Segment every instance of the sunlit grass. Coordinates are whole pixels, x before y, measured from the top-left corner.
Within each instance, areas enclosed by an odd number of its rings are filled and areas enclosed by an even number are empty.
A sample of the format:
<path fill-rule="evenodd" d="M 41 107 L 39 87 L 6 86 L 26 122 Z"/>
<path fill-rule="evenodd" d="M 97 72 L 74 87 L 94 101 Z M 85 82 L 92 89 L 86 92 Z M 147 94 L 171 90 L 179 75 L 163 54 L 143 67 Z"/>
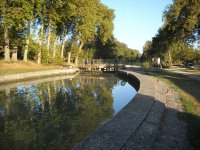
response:
<path fill-rule="evenodd" d="M 22 61 L 15 62 L 11 62 L 7 63 L 1 60 L 0 63 L 0 75 L 6 75 L 20 73 L 30 72 L 46 70 L 61 69 L 61 67 L 60 66 L 46 65 L 39 65 L 35 63 L 30 61 L 26 63 Z"/>
<path fill-rule="evenodd" d="M 200 76 L 200 70 L 198 69 L 199 70 L 193 69 L 188 69 L 184 70 L 186 72 L 190 72 L 195 74 L 199 74 Z"/>

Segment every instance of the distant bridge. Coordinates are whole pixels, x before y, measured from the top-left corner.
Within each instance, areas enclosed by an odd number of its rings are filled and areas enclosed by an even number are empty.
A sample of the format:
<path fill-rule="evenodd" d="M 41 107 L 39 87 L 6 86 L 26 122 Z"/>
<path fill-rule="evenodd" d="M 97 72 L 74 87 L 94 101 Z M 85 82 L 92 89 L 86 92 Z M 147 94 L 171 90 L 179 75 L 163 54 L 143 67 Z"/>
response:
<path fill-rule="evenodd" d="M 120 69 L 126 68 L 126 64 L 125 60 L 113 59 L 81 59 L 83 60 L 79 60 L 78 64 L 75 66 L 77 67 L 84 70 L 94 70 L 111 71 L 116 71 Z"/>

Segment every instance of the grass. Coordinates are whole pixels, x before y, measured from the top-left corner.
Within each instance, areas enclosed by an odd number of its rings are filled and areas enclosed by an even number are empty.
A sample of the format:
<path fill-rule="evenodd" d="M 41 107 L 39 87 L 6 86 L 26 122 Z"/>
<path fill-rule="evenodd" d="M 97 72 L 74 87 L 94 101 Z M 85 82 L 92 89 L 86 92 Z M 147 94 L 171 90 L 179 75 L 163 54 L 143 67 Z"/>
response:
<path fill-rule="evenodd" d="M 199 70 L 195 69 L 187 69 L 183 71 L 188 72 L 190 72 L 195 74 L 200 75 L 200 70 L 198 69 Z"/>
<path fill-rule="evenodd" d="M 21 73 L 30 72 L 46 70 L 61 69 L 61 66 L 44 65 L 40 65 L 30 61 L 26 63 L 22 61 L 15 62 L 11 62 L 7 63 L 3 61 L 0 61 L 0 76 L 3 75 L 7 75 Z"/>
<path fill-rule="evenodd" d="M 172 88 L 176 90 L 180 96 L 182 103 L 184 107 L 184 113 L 181 114 L 181 119 L 185 119 L 188 124 L 188 130 L 187 134 L 191 144 L 194 148 L 195 149 L 199 149 L 200 147 L 200 81 L 188 78 L 189 77 L 180 74 L 164 71 L 155 71 L 157 72 L 150 71 L 145 72 L 149 75 L 154 76 L 161 79 L 162 80 L 172 87 Z"/>

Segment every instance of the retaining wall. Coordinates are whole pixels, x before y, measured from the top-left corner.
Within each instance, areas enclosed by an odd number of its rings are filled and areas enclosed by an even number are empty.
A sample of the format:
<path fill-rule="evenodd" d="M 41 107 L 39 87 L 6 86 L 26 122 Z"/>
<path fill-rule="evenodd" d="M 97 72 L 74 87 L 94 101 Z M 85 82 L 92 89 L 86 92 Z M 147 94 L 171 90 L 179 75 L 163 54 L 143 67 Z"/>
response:
<path fill-rule="evenodd" d="M 22 73 L 11 75 L 0 76 L 0 83 L 4 83 L 8 82 L 19 81 L 30 79 L 39 78 L 41 77 L 52 76 L 66 74 L 70 74 L 78 72 L 80 70 L 77 68 L 72 68 L 70 69 L 62 69 L 54 70 L 42 71 L 32 72 Z"/>

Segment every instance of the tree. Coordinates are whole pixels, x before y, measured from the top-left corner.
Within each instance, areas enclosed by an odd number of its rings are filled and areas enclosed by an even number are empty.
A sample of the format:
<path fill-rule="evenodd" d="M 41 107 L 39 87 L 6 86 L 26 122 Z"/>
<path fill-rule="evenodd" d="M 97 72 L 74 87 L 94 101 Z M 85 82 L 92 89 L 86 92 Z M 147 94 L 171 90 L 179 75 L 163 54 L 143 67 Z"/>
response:
<path fill-rule="evenodd" d="M 18 37 L 17 34 L 23 34 L 23 30 L 25 30 L 24 26 L 29 26 L 27 25 L 30 20 L 32 20 L 33 16 L 33 0 L 11 0 L 7 1 L 5 0 L 1 0 L 0 3 L 0 12 L 1 24 L 4 30 L 4 43 L 5 61 L 10 61 L 10 51 L 9 47 L 10 43 L 10 36 L 15 37 L 14 41 L 15 40 L 17 40 L 16 38 Z M 16 32 L 10 32 L 11 30 Z M 17 35 L 14 35 L 15 34 Z"/>
<path fill-rule="evenodd" d="M 6 61 L 10 61 L 10 56 L 9 41 L 10 43 L 9 38 L 9 30 L 14 23 L 13 17 L 12 19 L 11 16 L 11 12 L 9 2 L 5 0 L 0 0 L 0 14 L 1 24 L 3 31 L 3 44 L 4 56 L 4 60 Z"/>
<path fill-rule="evenodd" d="M 12 53 L 12 49 L 17 47 L 20 51 L 21 57 L 23 54 L 23 60 L 27 62 L 29 51 L 38 58 L 34 58 L 38 64 L 43 63 L 47 63 L 54 62 L 50 55 L 50 48 L 52 44 L 53 53 L 52 56 L 55 59 L 58 54 L 62 59 L 65 55 L 66 45 L 71 45 L 71 48 L 68 49 L 68 53 L 72 49 L 77 51 L 77 56 L 81 54 L 83 48 L 84 50 L 84 45 L 93 45 L 93 50 L 86 47 L 84 51 L 90 50 L 87 53 L 95 53 L 96 44 L 94 43 L 97 41 L 102 44 L 103 47 L 113 40 L 113 27 L 114 11 L 110 9 L 105 5 L 101 4 L 99 0 L 8 0 L 0 0 L 0 24 L 2 44 L 4 52 L 4 56 L 5 61 L 10 61 L 10 54 Z M 29 50 L 29 48 L 31 43 L 34 43 L 34 50 Z M 34 32 L 36 35 L 34 38 L 31 36 Z M 108 53 L 112 53 L 113 52 L 104 51 Z M 55 50 L 60 49 L 60 52 Z M 79 47 L 76 49 L 77 45 Z"/>
<path fill-rule="evenodd" d="M 30 41 L 30 33 L 31 23 L 33 22 L 34 18 L 33 11 L 34 13 L 34 0 L 27 0 L 26 3 L 23 4 L 22 7 L 23 10 L 25 10 L 27 11 L 23 13 L 25 14 L 24 17 L 24 23 L 22 24 L 25 24 L 25 28 L 24 26 L 25 32 L 25 47 L 23 61 L 27 62 L 28 54 L 29 45 Z"/>
<path fill-rule="evenodd" d="M 41 64 L 42 52 L 42 46 L 44 38 L 44 28 L 46 16 L 46 0 L 39 0 L 35 2 L 35 19 L 36 17 L 35 21 L 38 27 L 38 25 L 40 26 L 39 39 L 39 46 L 37 54 L 37 63 L 40 64 Z"/>
<path fill-rule="evenodd" d="M 113 34 L 114 26 L 113 21 L 115 17 L 114 12 L 114 10 L 107 8 L 108 7 L 102 4 L 99 4 L 98 10 L 98 14 L 96 15 L 100 16 L 99 18 L 99 22 L 97 26 L 97 35 L 100 40 L 101 38 L 102 43 L 104 43 L 108 41 L 108 40 L 112 38 Z"/>
<path fill-rule="evenodd" d="M 184 39 L 190 42 L 200 41 L 200 31 L 199 33 L 200 28 L 199 23 L 200 25 L 200 18 L 199 20 L 200 10 L 200 4 L 199 0 L 173 0 L 173 4 L 168 6 L 168 7 L 164 13 L 164 17 L 165 25 L 169 26 L 168 27 L 168 30 L 171 30 L 172 33 L 175 38 L 176 39 L 181 40 L 179 39 Z"/>
<path fill-rule="evenodd" d="M 79 43 L 79 52 L 81 52 L 82 48 L 86 42 L 91 42 L 91 41 L 94 37 L 98 19 L 97 13 L 98 11 L 97 6 L 98 2 L 97 0 L 93 0 L 87 1 L 89 0 L 75 0 L 74 2 L 75 8 L 74 10 L 75 18 L 74 22 L 75 26 L 75 33 L 74 33 Z"/>
<path fill-rule="evenodd" d="M 167 60 L 170 67 L 172 64 L 172 62 L 176 62 L 178 60 L 182 61 L 180 62 L 185 62 L 194 58 L 194 50 L 190 45 L 194 42 L 199 43 L 199 28 L 199 23 L 200 8 L 200 4 L 198 1 L 184 0 L 174 0 L 172 5 L 169 5 L 165 11 L 163 15 L 164 15 L 164 25 L 159 29 L 158 34 L 154 37 L 152 39 L 152 43 L 150 51 L 148 53 L 151 57 L 158 56 L 160 56 Z"/>
<path fill-rule="evenodd" d="M 70 36 L 74 36 L 72 30 L 74 30 L 74 24 L 72 20 L 73 20 L 75 16 L 74 11 L 75 11 L 74 9 L 75 5 L 74 5 L 72 0 L 67 0 L 69 1 L 64 1 L 58 11 L 59 17 L 60 15 L 60 19 L 57 23 L 57 34 L 60 38 L 61 44 L 61 50 L 60 57 L 63 58 L 64 56 L 64 51 L 67 35 L 68 37 L 70 32 L 72 35 Z"/>
<path fill-rule="evenodd" d="M 142 58 L 141 56 L 142 61 L 147 60 L 149 56 L 148 55 L 150 54 L 147 54 L 151 51 L 152 45 L 152 41 L 146 41 L 143 47 L 143 51 Z"/>
<path fill-rule="evenodd" d="M 56 31 L 58 27 L 58 22 L 65 21 L 69 14 L 68 12 L 69 10 L 66 4 L 70 2 L 67 1 L 65 0 L 60 1 L 54 0 L 49 0 L 46 4 L 47 14 L 46 18 L 47 18 L 45 21 L 45 25 L 47 32 L 46 31 L 47 37 L 47 43 L 46 47 L 49 55 L 50 48 L 50 44 L 51 40 L 52 32 L 57 33 Z M 54 45 L 55 43 L 57 38 L 54 38 Z M 61 20 L 63 19 L 63 16 L 65 20 Z M 54 53 L 54 57 L 55 59 L 55 55 Z M 65 22 L 64 24 L 66 24 Z"/>
<path fill-rule="evenodd" d="M 175 44 L 175 42 L 169 47 L 169 51 L 171 51 L 172 57 L 172 59 L 173 63 L 181 65 L 194 60 L 195 58 L 195 52 L 193 48 L 189 45 L 183 42 L 184 41 L 179 41 L 177 42 Z"/>
<path fill-rule="evenodd" d="M 169 46 L 175 41 L 173 36 L 172 35 L 170 30 L 168 30 L 167 26 L 163 26 L 163 27 L 159 29 L 157 34 L 152 38 L 152 42 L 150 50 L 148 52 L 148 56 L 155 57 L 160 57 L 167 53 L 168 53 L 169 61 L 169 66 L 172 66 L 171 52 L 169 50 Z"/>

